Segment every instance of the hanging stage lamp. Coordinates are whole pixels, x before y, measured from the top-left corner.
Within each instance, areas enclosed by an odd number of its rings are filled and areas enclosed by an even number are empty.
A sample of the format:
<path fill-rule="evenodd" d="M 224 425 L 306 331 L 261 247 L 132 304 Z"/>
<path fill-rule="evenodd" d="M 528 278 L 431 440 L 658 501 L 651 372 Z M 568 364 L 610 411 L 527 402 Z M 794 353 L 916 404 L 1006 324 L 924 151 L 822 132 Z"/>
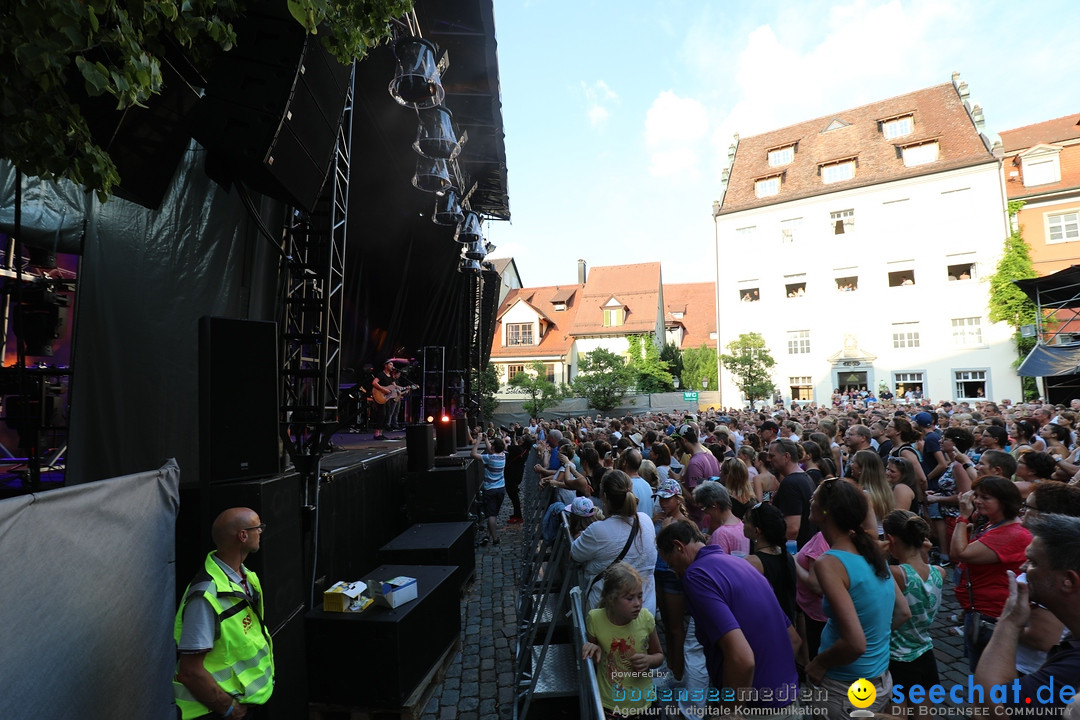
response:
<path fill-rule="evenodd" d="M 441 159 L 431 159 L 420 156 L 417 161 L 416 170 L 411 184 L 422 191 L 436 193 L 442 192 L 451 186 L 446 161 Z"/>
<path fill-rule="evenodd" d="M 450 186 L 437 198 L 434 211 L 432 215 L 432 220 L 435 224 L 447 226 L 452 226 L 459 225 L 464 219 L 464 214 L 461 208 L 457 190 L 454 186 Z"/>
<path fill-rule="evenodd" d="M 479 238 L 467 246 L 463 254 L 468 259 L 478 261 L 483 260 L 487 253 L 482 238 Z"/>
<path fill-rule="evenodd" d="M 483 240 L 482 231 L 478 214 L 472 211 L 465 212 L 464 220 L 459 224 L 455 234 L 454 240 L 464 245 L 469 245 L 475 242 Z"/>
<path fill-rule="evenodd" d="M 462 256 L 460 260 L 458 268 L 459 272 L 463 273 L 471 271 L 478 272 L 482 269 L 479 261 Z"/>
<path fill-rule="evenodd" d="M 459 154 L 461 147 L 455 134 L 452 124 L 452 113 L 445 107 L 440 105 L 426 110 L 418 111 L 419 119 L 419 125 L 417 137 L 413 144 L 414 151 L 426 157 L 450 160 Z"/>
<path fill-rule="evenodd" d="M 438 68 L 434 44 L 422 38 L 409 36 L 395 42 L 394 51 L 397 61 L 395 75 L 388 88 L 391 95 L 399 104 L 417 109 L 431 108 L 441 104 L 445 95 Z"/>

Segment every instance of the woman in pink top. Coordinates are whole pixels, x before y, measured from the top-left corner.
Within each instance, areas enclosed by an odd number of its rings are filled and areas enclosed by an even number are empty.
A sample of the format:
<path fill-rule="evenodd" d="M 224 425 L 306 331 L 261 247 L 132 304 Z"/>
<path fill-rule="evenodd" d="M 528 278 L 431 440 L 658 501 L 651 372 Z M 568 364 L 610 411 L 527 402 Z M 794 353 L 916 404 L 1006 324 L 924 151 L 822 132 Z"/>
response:
<path fill-rule="evenodd" d="M 820 589 L 812 580 L 810 571 L 816 559 L 831 548 L 821 532 L 818 532 L 800 549 L 795 558 L 796 570 L 796 602 L 801 611 L 798 618 L 797 629 L 803 641 L 797 656 L 797 664 L 802 668 L 816 656 L 819 648 L 821 635 L 827 620 L 822 607 L 822 597 Z"/>
<path fill-rule="evenodd" d="M 714 528 L 707 544 L 721 546 L 728 554 L 747 556 L 750 549 L 749 540 L 743 532 L 743 523 L 732 512 L 731 496 L 723 484 L 713 481 L 705 481 L 694 490 L 694 501 L 709 516 L 710 528 Z"/>

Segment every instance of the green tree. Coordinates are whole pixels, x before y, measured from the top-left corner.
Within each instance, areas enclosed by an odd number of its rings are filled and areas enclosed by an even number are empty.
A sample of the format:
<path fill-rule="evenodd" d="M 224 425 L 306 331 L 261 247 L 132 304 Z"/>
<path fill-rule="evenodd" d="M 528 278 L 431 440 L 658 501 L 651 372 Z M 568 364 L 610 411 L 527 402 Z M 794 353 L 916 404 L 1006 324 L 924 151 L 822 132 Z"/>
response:
<path fill-rule="evenodd" d="M 759 333 L 742 333 L 738 338 L 727 345 L 728 353 L 721 356 L 722 365 L 734 376 L 736 386 L 740 389 L 750 402 L 752 410 L 756 400 L 768 398 L 776 388 L 771 379 L 771 369 L 777 364 L 766 347 L 764 339 Z"/>
<path fill-rule="evenodd" d="M 684 366 L 682 352 L 678 346 L 673 342 L 667 342 L 660 351 L 660 360 L 667 364 L 667 368 L 673 378 L 679 378 L 681 382 Z M 674 387 L 668 389 L 673 391 Z"/>
<path fill-rule="evenodd" d="M 474 376 L 474 380 L 478 389 L 481 417 L 486 421 L 491 421 L 499 404 L 495 396 L 499 388 L 499 381 L 498 372 L 490 362 L 486 367 Z"/>
<path fill-rule="evenodd" d="M 543 363 L 539 361 L 533 361 L 528 368 L 533 372 L 520 371 L 509 381 L 511 386 L 522 390 L 531 398 L 523 403 L 523 408 L 530 416 L 537 417 L 547 409 L 558 403 L 563 398 L 563 389 L 547 379 L 546 369 Z"/>
<path fill-rule="evenodd" d="M 696 390 L 702 388 L 702 379 L 708 379 L 708 388 L 718 389 L 718 370 L 716 360 L 716 350 L 707 347 L 704 343 L 700 347 L 687 349 L 682 352 L 683 369 L 682 376 L 682 386 L 689 390 Z"/>
<path fill-rule="evenodd" d="M 578 373 L 570 384 L 575 394 L 588 400 L 590 406 L 606 414 L 618 405 L 625 397 L 632 383 L 632 375 L 624 358 L 601 347 L 583 356 L 579 361 Z"/>
<path fill-rule="evenodd" d="M 652 334 L 643 334 L 628 336 L 628 366 L 633 378 L 633 384 L 637 392 L 645 394 L 669 391 L 673 386 L 673 378 L 668 369 L 667 363 L 661 360 L 659 348 L 654 344 Z"/>
<path fill-rule="evenodd" d="M 232 24 L 251 3 L 246 0 L 160 0 L 152 3 L 127 0 L 21 0 L 7 4 L 0 16 L 0 109 L 0 157 L 7 158 L 24 174 L 46 178 L 65 178 L 97 191 L 104 202 L 121 179 L 112 158 L 92 137 L 83 106 L 86 97 L 111 96 L 118 110 L 147 105 L 163 90 L 162 62 L 171 48 L 179 48 L 199 71 L 206 71 L 221 52 L 229 50 L 237 40 Z M 363 57 L 367 50 L 390 35 L 390 21 L 411 9 L 413 0 L 277 0 L 312 34 L 321 29 L 325 46 L 344 62 Z"/>
<path fill-rule="evenodd" d="M 1013 367 L 1018 367 L 1036 344 L 1037 339 L 1021 337 L 1020 326 L 1035 324 L 1037 309 L 1035 303 L 1012 281 L 1037 277 L 1030 254 L 1030 250 L 1022 235 L 1023 228 L 1017 223 L 1017 216 L 1024 203 L 1020 201 L 1010 201 L 1008 207 L 1012 232 L 1005 239 L 1003 252 L 994 274 L 990 276 L 989 309 L 989 319 L 993 322 L 1005 322 L 1014 329 L 1013 340 L 1018 356 Z M 1039 393 L 1034 378 L 1021 377 L 1024 399 L 1033 399 Z"/>

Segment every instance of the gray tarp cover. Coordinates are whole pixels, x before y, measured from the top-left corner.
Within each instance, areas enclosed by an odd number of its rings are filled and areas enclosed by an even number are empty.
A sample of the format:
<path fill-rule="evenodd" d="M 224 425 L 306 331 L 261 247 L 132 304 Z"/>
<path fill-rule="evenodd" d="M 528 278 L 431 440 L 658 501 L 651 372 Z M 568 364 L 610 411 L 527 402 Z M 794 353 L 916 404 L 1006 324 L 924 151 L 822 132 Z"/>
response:
<path fill-rule="evenodd" d="M 1076 374 L 1080 371 L 1080 345 L 1060 346 L 1037 344 L 1023 361 L 1018 371 L 1019 375 L 1027 377 L 1045 377 Z"/>
<path fill-rule="evenodd" d="M 174 532 L 179 500 L 179 467 L 171 460 L 159 470 L 0 501 L 0 555 L 3 559 L 0 591 L 0 718 L 96 719 L 173 717 L 171 682 L 176 657 L 172 629 L 175 610 Z"/>

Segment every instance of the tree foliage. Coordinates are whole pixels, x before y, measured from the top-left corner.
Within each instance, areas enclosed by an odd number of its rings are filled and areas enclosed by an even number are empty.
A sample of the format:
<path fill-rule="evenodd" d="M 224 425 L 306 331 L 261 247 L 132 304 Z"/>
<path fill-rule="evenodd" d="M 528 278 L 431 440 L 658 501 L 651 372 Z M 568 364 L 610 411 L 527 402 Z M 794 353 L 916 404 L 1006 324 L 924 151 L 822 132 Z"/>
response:
<path fill-rule="evenodd" d="M 735 376 L 735 384 L 750 402 L 752 409 L 756 400 L 769 398 L 776 388 L 771 379 L 771 369 L 777 364 L 766 347 L 764 339 L 759 333 L 742 333 L 738 338 L 727 345 L 728 353 L 721 356 L 722 365 Z"/>
<path fill-rule="evenodd" d="M 163 89 L 162 62 L 169 49 L 179 47 L 196 68 L 204 71 L 219 53 L 229 50 L 236 41 L 233 24 L 253 2 L 228 0 L 12 0 L 0 16 L 0 124 L 0 156 L 9 159 L 24 174 L 46 178 L 66 178 L 96 191 L 104 201 L 121 180 L 114 161 L 92 136 L 82 103 L 85 97 L 112 96 L 118 110 L 147 105 Z M 363 57 L 367 50 L 390 35 L 389 21 L 411 9 L 413 0 L 266 0 L 287 3 L 289 11 L 310 33 L 325 27 L 324 43 L 342 62 Z"/>
<path fill-rule="evenodd" d="M 1035 303 L 1012 281 L 1037 277 L 1030 254 L 1030 250 L 1022 235 L 1023 228 L 1017 223 L 1017 216 L 1024 203 L 1020 201 L 1010 201 L 1008 209 L 1013 231 L 1005 238 L 1002 256 L 997 265 L 995 273 L 990 277 L 989 312 L 988 317 L 993 322 L 1005 322 L 1014 329 L 1013 339 L 1018 357 L 1014 363 L 1017 367 L 1035 346 L 1037 338 L 1023 338 L 1019 327 L 1036 323 L 1037 309 Z M 1025 399 L 1031 399 L 1038 394 L 1033 378 L 1021 378 Z"/>
<path fill-rule="evenodd" d="M 529 367 L 531 372 L 521 371 L 508 381 L 511 386 L 522 389 L 531 398 L 522 404 L 524 410 L 534 417 L 540 416 L 546 409 L 555 405 L 561 400 L 564 394 L 563 389 L 547 379 L 546 370 L 543 363 L 539 361 L 533 361 Z"/>
<path fill-rule="evenodd" d="M 633 377 L 625 359 L 603 348 L 599 348 L 583 356 L 579 363 L 578 373 L 570 384 L 575 394 L 588 400 L 590 406 L 604 413 L 614 409 L 625 397 L 632 383 Z"/>
<path fill-rule="evenodd" d="M 499 388 L 499 377 L 495 366 L 489 363 L 485 368 L 475 375 L 476 388 L 478 388 L 481 417 L 486 421 L 491 421 L 499 404 L 496 395 Z"/>
<path fill-rule="evenodd" d="M 718 370 L 716 360 L 716 351 L 708 347 L 703 343 L 699 348 L 692 348 L 682 351 L 682 357 L 683 369 L 681 377 L 683 387 L 689 390 L 694 390 L 702 387 L 702 379 L 708 379 L 708 388 L 718 389 Z"/>
<path fill-rule="evenodd" d="M 653 341 L 653 334 L 644 334 L 628 336 L 628 367 L 632 374 L 634 386 L 637 392 L 645 394 L 669 391 L 673 388 L 673 377 L 668 368 L 668 364 L 660 358 L 660 351 Z"/>
<path fill-rule="evenodd" d="M 660 351 L 660 360 L 667 364 L 667 369 L 673 378 L 682 378 L 684 367 L 682 352 L 676 343 L 672 342 L 667 342 Z"/>

